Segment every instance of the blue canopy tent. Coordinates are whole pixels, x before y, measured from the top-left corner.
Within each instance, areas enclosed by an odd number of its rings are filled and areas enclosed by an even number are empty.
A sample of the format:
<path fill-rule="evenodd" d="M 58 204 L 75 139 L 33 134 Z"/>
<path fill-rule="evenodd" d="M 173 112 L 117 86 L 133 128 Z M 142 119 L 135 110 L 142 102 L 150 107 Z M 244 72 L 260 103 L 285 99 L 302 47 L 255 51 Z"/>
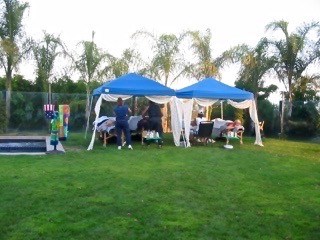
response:
<path fill-rule="evenodd" d="M 124 75 L 105 83 L 101 86 L 97 88 L 93 91 L 93 96 L 97 96 L 103 94 L 131 95 L 132 96 L 174 96 L 176 91 L 159 83 L 149 78 L 133 73 L 128 74 Z"/>
<path fill-rule="evenodd" d="M 232 87 L 221 82 L 213 78 L 207 78 L 194 84 L 176 91 L 176 96 L 179 98 L 193 98 L 216 99 L 224 99 L 241 100 L 254 99 L 254 95 L 250 92 L 239 89 L 235 87 Z"/>
<path fill-rule="evenodd" d="M 130 73 L 121 76 L 113 80 L 107 82 L 102 85 L 94 90 L 92 97 L 97 96 L 99 97 L 95 106 L 96 120 L 98 119 L 100 112 L 100 107 L 103 99 L 107 101 L 116 101 L 118 97 L 122 97 L 123 99 L 127 99 L 133 96 L 144 96 L 153 101 L 159 103 L 165 103 L 169 101 L 172 96 L 175 96 L 175 92 L 174 90 L 159 83 L 149 78 L 140 75 L 135 73 Z M 95 136 L 96 124 L 93 133 L 91 142 L 87 150 L 92 150 Z M 89 119 L 87 122 L 87 129 L 89 125 Z"/>
<path fill-rule="evenodd" d="M 234 107 L 243 109 L 248 107 L 251 118 L 255 124 L 256 135 L 256 139 L 255 144 L 262 146 L 262 142 L 259 129 L 259 125 L 254 96 L 251 92 L 245 91 L 225 84 L 213 78 L 206 78 L 194 84 L 176 91 L 177 98 L 187 99 L 191 99 L 195 101 L 202 106 L 209 106 L 211 105 L 219 100 L 225 100 Z M 193 103 L 193 101 L 186 102 L 182 103 L 176 103 L 184 105 L 183 110 L 182 110 L 184 117 L 183 116 L 185 127 L 185 136 L 187 140 L 187 145 L 190 144 L 188 134 L 189 134 L 188 127 L 191 121 L 191 114 Z M 175 137 L 178 139 L 178 136 Z"/>

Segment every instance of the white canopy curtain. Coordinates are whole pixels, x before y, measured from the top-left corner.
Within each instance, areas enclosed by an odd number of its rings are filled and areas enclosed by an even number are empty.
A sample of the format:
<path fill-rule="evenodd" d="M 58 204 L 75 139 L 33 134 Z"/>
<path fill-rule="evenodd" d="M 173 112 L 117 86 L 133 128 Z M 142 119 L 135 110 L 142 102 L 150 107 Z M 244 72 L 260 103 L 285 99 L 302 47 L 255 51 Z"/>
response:
<path fill-rule="evenodd" d="M 257 112 L 256 105 L 254 100 L 247 100 L 240 102 L 235 102 L 231 100 L 229 100 L 226 102 L 236 108 L 242 109 L 249 108 L 249 112 L 251 120 L 253 121 L 255 125 L 255 129 L 256 139 L 254 144 L 261 146 L 263 146 L 263 145 L 260 132 L 258 117 Z"/>
<path fill-rule="evenodd" d="M 185 99 L 183 100 L 173 96 L 170 102 L 171 116 L 171 123 L 174 142 L 175 146 L 180 146 L 180 137 L 182 133 L 182 129 L 184 128 L 184 134 L 186 142 L 186 147 L 190 147 L 189 137 L 190 133 L 191 117 L 192 113 L 193 101 L 192 99 Z"/>
<path fill-rule="evenodd" d="M 94 144 L 96 131 L 97 125 L 97 120 L 99 117 L 102 100 L 105 100 L 111 102 L 116 102 L 119 97 L 120 97 L 124 100 L 126 100 L 132 97 L 132 95 L 126 95 L 106 94 L 101 94 L 98 99 L 94 109 L 96 115 L 94 128 L 93 131 L 92 137 L 89 145 L 87 149 L 88 150 L 92 150 Z M 148 99 L 159 104 L 163 104 L 169 102 L 172 97 L 170 96 L 146 96 Z"/>
<path fill-rule="evenodd" d="M 172 126 L 174 142 L 176 146 L 180 146 L 180 138 L 181 134 L 184 134 L 185 139 L 187 148 L 191 146 L 190 143 L 189 139 L 192 114 L 193 105 L 194 101 L 198 104 L 203 107 L 206 107 L 212 105 L 219 100 L 207 99 L 198 98 L 186 99 L 180 99 L 176 97 L 174 97 L 170 103 L 171 105 L 171 114 Z M 184 132 L 182 132 L 182 129 L 184 129 Z"/>
<path fill-rule="evenodd" d="M 194 101 L 202 107 L 206 107 L 214 104 L 220 100 L 194 98 L 190 99 L 184 99 L 184 100 L 174 97 L 171 102 L 172 121 L 172 125 L 174 141 L 175 145 L 178 146 L 180 145 L 180 138 L 183 127 L 187 146 L 190 147 L 189 137 L 190 133 L 190 127 L 193 103 Z M 229 100 L 226 101 L 235 108 L 245 109 L 243 108 L 249 108 L 249 112 L 251 118 L 255 124 L 256 139 L 254 144 L 261 146 L 263 146 L 260 133 L 258 117 L 255 102 L 254 100 L 247 100 L 240 102 L 236 102 Z"/>

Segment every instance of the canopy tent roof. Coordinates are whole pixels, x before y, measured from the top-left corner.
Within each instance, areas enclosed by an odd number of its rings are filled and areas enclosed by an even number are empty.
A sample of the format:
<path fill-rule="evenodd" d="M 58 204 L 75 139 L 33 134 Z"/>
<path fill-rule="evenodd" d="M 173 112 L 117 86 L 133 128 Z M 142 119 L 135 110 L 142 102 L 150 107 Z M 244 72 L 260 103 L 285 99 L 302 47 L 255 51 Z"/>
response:
<path fill-rule="evenodd" d="M 194 98 L 217 99 L 226 99 L 239 100 L 254 99 L 253 93 L 246 91 L 242 90 L 235 87 L 232 87 L 221 82 L 213 78 L 206 78 L 194 84 L 176 91 L 176 96 L 180 98 Z"/>
<path fill-rule="evenodd" d="M 123 75 L 115 79 L 105 83 L 101 86 L 97 88 L 93 92 L 93 96 L 104 94 L 130 95 L 139 96 L 174 96 L 176 91 L 159 83 L 154 80 L 142 76 L 135 73 L 128 73 L 130 74 Z"/>

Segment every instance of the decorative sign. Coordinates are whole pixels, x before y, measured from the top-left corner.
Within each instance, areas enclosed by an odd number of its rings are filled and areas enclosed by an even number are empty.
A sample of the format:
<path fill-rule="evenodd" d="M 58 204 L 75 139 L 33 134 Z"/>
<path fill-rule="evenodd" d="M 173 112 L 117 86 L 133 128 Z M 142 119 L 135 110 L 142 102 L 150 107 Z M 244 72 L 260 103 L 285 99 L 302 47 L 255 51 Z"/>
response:
<path fill-rule="evenodd" d="M 45 114 L 47 119 L 53 119 L 54 117 L 55 105 L 51 104 L 45 104 L 44 107 Z"/>

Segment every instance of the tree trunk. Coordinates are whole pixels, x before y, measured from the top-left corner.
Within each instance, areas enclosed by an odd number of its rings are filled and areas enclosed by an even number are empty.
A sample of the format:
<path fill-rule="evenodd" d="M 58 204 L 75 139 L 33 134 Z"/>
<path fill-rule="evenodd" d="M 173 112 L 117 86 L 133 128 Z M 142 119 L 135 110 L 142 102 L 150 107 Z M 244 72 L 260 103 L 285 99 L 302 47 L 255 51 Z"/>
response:
<path fill-rule="evenodd" d="M 163 131 L 166 133 L 171 131 L 169 121 L 168 111 L 168 107 L 169 103 L 165 103 L 167 104 L 164 104 L 163 115 Z M 169 74 L 167 74 L 169 73 L 165 74 L 165 86 L 167 86 L 168 82 Z"/>
<path fill-rule="evenodd" d="M 11 100 L 12 84 L 12 72 L 10 69 L 6 74 L 6 116 L 8 124 L 11 116 Z"/>
<path fill-rule="evenodd" d="M 86 95 L 86 109 L 85 113 L 86 111 L 85 115 L 86 119 L 90 116 L 90 90 L 88 86 L 87 85 L 86 93 L 87 97 Z"/>
<path fill-rule="evenodd" d="M 288 117 L 291 117 L 292 113 L 292 105 L 293 107 L 292 100 L 292 91 L 290 86 L 289 89 L 289 96 L 288 101 L 289 99 L 288 104 Z"/>
<path fill-rule="evenodd" d="M 292 111 L 292 86 L 293 88 L 292 84 L 293 86 L 292 81 L 292 74 L 293 76 L 292 72 L 290 75 L 289 73 L 288 80 L 288 96 L 287 96 L 289 101 L 288 102 L 288 109 L 287 116 L 290 117 L 291 117 Z"/>
<path fill-rule="evenodd" d="M 51 85 L 52 84 L 48 83 L 48 104 L 52 104 L 52 96 L 51 89 Z M 57 106 L 56 106 L 57 108 L 59 107 Z"/>
<path fill-rule="evenodd" d="M 285 113 L 284 108 L 285 110 L 284 106 L 285 102 L 284 91 L 282 94 L 282 99 L 281 110 L 280 129 L 281 136 L 285 135 L 284 134 L 284 111 Z"/>

